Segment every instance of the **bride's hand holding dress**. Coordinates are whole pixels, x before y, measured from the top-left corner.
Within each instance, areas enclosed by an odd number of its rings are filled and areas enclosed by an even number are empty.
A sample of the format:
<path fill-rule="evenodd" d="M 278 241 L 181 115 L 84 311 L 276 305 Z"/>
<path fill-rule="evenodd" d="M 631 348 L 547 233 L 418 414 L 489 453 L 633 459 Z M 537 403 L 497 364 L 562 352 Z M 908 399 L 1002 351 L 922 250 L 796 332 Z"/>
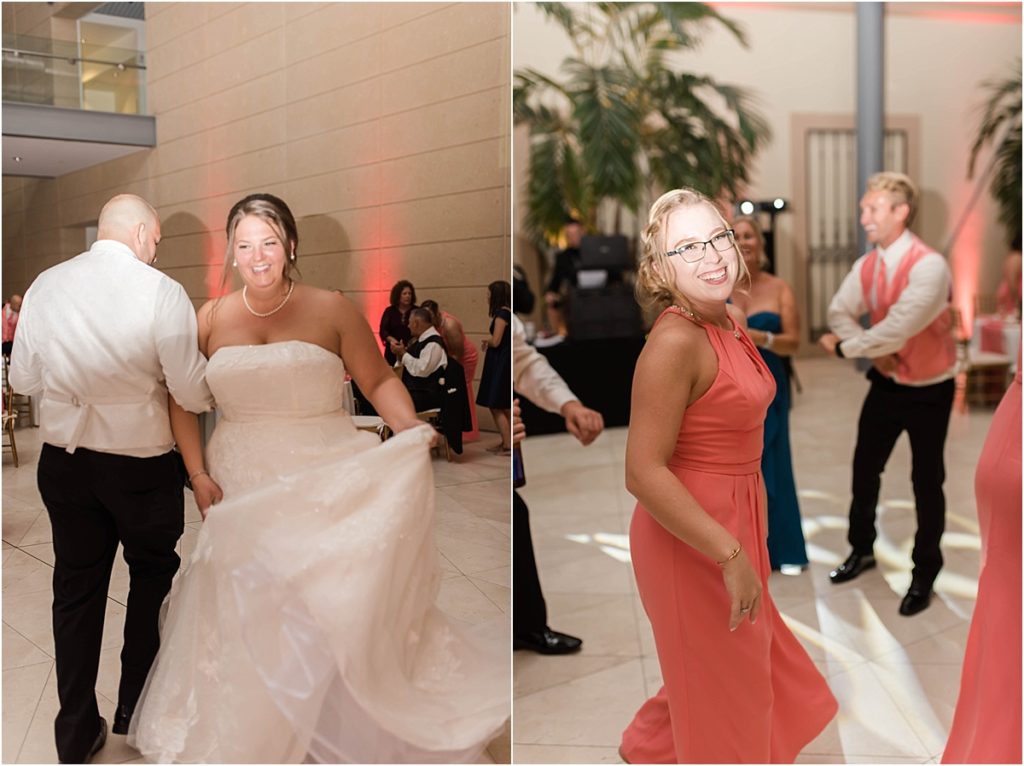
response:
<path fill-rule="evenodd" d="M 185 410 L 177 403 L 172 395 L 168 393 L 168 404 L 170 424 L 175 441 L 182 455 L 186 473 L 201 517 L 205 520 L 208 509 L 223 498 L 223 492 L 206 470 L 200 442 L 198 416 Z"/>

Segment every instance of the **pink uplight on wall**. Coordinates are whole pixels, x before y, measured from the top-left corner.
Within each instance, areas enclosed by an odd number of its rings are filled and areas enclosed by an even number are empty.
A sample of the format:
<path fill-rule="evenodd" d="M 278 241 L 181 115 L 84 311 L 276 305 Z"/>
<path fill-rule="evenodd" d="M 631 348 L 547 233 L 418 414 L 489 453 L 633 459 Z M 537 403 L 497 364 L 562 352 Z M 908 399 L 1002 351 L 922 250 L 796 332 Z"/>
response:
<path fill-rule="evenodd" d="M 975 297 L 978 292 L 983 251 L 984 220 L 979 210 L 975 209 L 969 214 L 962 227 L 950 254 L 950 261 L 953 285 L 953 306 L 959 310 L 962 320 L 962 331 L 969 333 L 973 326 Z"/>
<path fill-rule="evenodd" d="M 223 276 L 224 256 L 223 247 L 213 244 L 211 236 L 211 241 L 204 249 L 205 279 L 206 293 L 211 299 L 221 297 L 232 291 L 231 277 L 222 282 Z"/>

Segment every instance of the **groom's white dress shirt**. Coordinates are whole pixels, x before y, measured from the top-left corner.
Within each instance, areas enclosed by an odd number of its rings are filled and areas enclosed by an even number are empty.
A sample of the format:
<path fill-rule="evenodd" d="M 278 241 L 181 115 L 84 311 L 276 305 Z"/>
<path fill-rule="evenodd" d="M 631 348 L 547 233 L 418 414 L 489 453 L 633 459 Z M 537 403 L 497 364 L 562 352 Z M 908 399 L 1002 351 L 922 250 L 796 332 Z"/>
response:
<path fill-rule="evenodd" d="M 183 408 L 196 413 L 208 410 L 214 402 L 205 381 L 206 361 L 198 349 L 195 311 L 182 285 L 138 259 L 127 245 L 111 240 L 99 240 L 87 252 L 40 273 L 25 295 L 11 357 L 10 382 L 19 394 L 41 395 L 40 416 L 42 441 L 72 452 L 78 447 L 136 457 L 151 457 L 165 453 L 173 447 L 167 404 L 168 389 Z"/>

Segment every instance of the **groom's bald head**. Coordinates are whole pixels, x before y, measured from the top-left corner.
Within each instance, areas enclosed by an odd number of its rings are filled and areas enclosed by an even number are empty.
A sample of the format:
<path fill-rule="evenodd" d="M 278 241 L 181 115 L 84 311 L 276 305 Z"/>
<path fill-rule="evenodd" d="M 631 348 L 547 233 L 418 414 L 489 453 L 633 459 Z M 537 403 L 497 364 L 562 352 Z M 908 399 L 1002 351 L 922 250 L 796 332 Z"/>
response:
<path fill-rule="evenodd" d="M 114 197 L 107 202 L 100 212 L 97 235 L 99 239 L 108 239 L 120 242 L 132 249 L 138 259 L 150 265 L 155 260 L 156 246 L 160 239 L 160 223 L 158 214 L 150 204 L 140 197 L 130 194 L 122 194 Z"/>

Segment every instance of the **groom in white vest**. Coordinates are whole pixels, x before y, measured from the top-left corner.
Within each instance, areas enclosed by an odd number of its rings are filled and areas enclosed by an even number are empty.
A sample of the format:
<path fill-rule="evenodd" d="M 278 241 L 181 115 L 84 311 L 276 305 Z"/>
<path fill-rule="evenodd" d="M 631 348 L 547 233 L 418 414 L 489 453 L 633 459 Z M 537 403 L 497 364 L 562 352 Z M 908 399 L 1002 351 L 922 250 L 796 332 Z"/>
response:
<path fill-rule="evenodd" d="M 882 473 L 899 435 L 907 431 L 912 453 L 912 480 L 918 527 L 914 542 L 912 582 L 898 612 L 908 617 L 929 607 L 934 582 L 943 564 L 940 543 L 945 524 L 944 447 L 954 394 L 955 354 L 950 308 L 951 278 L 947 261 L 908 230 L 917 208 L 918 192 L 912 181 L 902 173 L 884 172 L 871 176 L 860 204 L 860 222 L 874 248 L 856 261 L 835 295 L 827 313 L 832 331 L 818 341 L 827 352 L 843 358 L 866 357 L 874 362 L 866 377 L 872 382 L 860 415 L 854 460 L 848 541 L 853 549 L 846 561 L 829 574 L 833 585 L 851 580 L 876 565 L 872 547 L 876 538 L 875 518 Z M 864 330 L 858 319 L 867 312 L 871 326 Z"/>
<path fill-rule="evenodd" d="M 61 763 L 87 763 L 104 744 L 108 727 L 99 714 L 95 690 L 110 575 L 119 542 L 130 573 L 118 702 L 112 731 L 124 734 L 159 644 L 158 614 L 180 562 L 175 547 L 184 527 L 183 476 L 174 453 L 168 413 L 168 391 L 184 409 L 199 413 L 210 408 L 213 400 L 205 382 L 205 360 L 198 350 L 195 310 L 181 285 L 152 267 L 161 235 L 159 216 L 147 202 L 133 195 L 118 195 L 105 204 L 98 219 L 98 239 L 89 251 L 40 273 L 25 295 L 13 348 L 10 382 L 18 392 L 40 396 L 42 448 L 38 466 L 38 486 L 51 522 L 55 561 L 53 580 L 53 624 L 59 709 L 55 724 L 57 753 Z M 213 491 L 209 485 L 196 486 L 197 500 Z"/>

